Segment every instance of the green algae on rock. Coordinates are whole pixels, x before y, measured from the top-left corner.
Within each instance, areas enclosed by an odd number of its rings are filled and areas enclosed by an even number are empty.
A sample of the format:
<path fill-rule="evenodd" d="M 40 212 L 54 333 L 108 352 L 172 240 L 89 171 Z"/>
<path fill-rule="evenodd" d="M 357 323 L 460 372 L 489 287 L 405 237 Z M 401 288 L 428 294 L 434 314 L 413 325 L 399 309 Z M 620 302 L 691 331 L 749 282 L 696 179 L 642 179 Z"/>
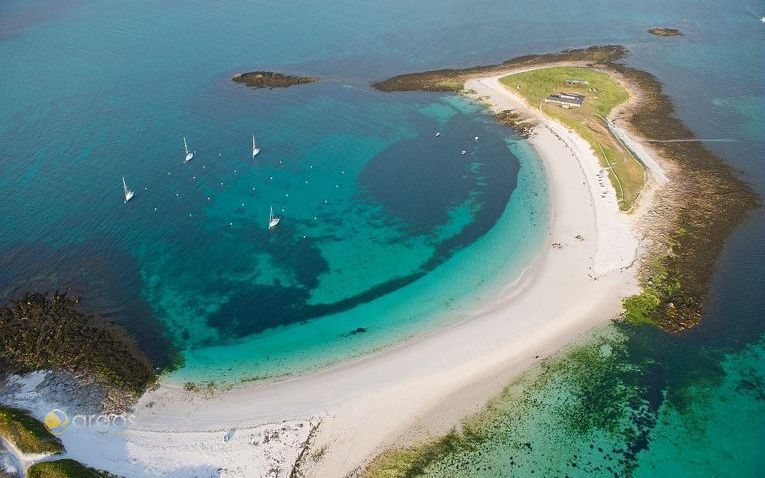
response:
<path fill-rule="evenodd" d="M 48 295 L 28 294 L 17 300 L 12 300 L 4 307 L 0 308 L 0 364 L 10 373 L 23 373 L 44 369 L 60 370 L 76 373 L 84 373 L 105 387 L 113 388 L 117 395 L 123 397 L 120 401 L 124 404 L 137 397 L 156 379 L 157 371 L 144 353 L 124 330 L 108 323 L 95 316 L 87 316 L 78 310 L 78 301 L 66 294 L 53 293 Z"/>

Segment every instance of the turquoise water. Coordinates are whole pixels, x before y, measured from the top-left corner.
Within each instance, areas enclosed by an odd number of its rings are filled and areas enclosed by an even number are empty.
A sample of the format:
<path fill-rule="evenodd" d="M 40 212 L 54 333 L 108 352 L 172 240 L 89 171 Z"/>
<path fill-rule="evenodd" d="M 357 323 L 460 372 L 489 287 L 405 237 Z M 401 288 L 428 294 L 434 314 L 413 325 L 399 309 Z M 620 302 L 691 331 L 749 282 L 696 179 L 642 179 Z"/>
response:
<path fill-rule="evenodd" d="M 620 326 L 606 328 L 520 379 L 490 404 L 486 411 L 461 426 L 462 431 L 447 452 L 424 467 L 424 476 L 442 477 L 557 476 L 581 477 L 730 476 L 761 476 L 765 463 L 761 450 L 765 437 L 763 414 L 765 395 L 765 352 L 762 342 L 745 347 L 736 352 L 726 353 L 715 347 L 703 350 L 653 330 Z"/>
<path fill-rule="evenodd" d="M 445 94 L 377 94 L 367 84 L 396 73 L 495 62 L 518 55 L 605 43 L 622 43 L 632 52 L 626 62 L 656 74 L 677 106 L 677 115 L 700 137 L 729 141 L 707 143 L 761 193 L 765 190 L 765 31 L 762 2 L 692 1 L 601 2 L 437 1 L 406 2 L 210 1 L 166 2 L 12 0 L 0 3 L 0 296 L 6 298 L 36 288 L 73 287 L 87 308 L 127 327 L 160 363 L 171 344 L 183 352 L 187 363 L 173 378 L 239 380 L 316 367 L 372 350 L 447 322 L 467 318 L 473 304 L 492 294 L 500 282 L 520 272 L 535 251 L 546 224 L 546 189 L 531 150 L 472 103 Z M 650 332 L 617 330 L 606 334 L 630 352 L 607 361 L 598 393 L 573 397 L 610 396 L 616 421 L 586 421 L 590 427 L 561 428 L 560 409 L 537 401 L 522 410 L 532 425 L 510 441 L 489 439 L 485 455 L 466 455 L 463 477 L 488 468 L 481 456 L 506 457 L 512 452 L 525 471 L 547 470 L 546 475 L 585 474 L 659 476 L 756 476 L 764 471 L 755 451 L 763 449 L 763 309 L 765 217 L 760 209 L 733 234 L 720 261 L 702 326 L 669 341 Z M 282 90 L 250 90 L 229 80 L 233 73 L 255 68 L 319 76 L 319 83 Z M 562 367 L 551 374 L 562 397 L 579 387 L 573 369 Z M 670 39 L 651 37 L 644 30 L 655 25 L 678 26 L 686 35 Z M 279 228 L 269 235 L 264 224 L 271 204 L 284 218 Z M 124 175 L 137 195 L 129 205 L 121 204 L 120 177 Z M 592 467 L 575 473 L 568 464 L 574 455 L 591 457 Z M 625 450 L 617 469 L 596 448 Z M 190 165 L 181 165 L 183 135 L 197 153 Z M 255 162 L 248 153 L 253 132 L 264 150 Z M 514 446 L 529 442 L 538 453 L 519 454 Z M 498 433 L 507 435 L 509 420 L 496 422 Z M 556 441 L 538 430 L 558 432 Z M 674 352 L 656 357 L 656 349 Z"/>
<path fill-rule="evenodd" d="M 336 56 L 336 31 L 325 25 L 325 55 L 289 37 L 273 21 L 252 34 L 242 15 L 288 15 L 276 5 L 190 3 L 183 9 L 153 5 L 154 16 L 134 3 L 76 3 L 49 17 L 44 4 L 7 5 L 1 53 L 9 66 L 3 86 L 13 93 L 3 105 L 4 170 L 1 213 L 7 220 L 0 236 L 3 265 L 0 282 L 5 297 L 33 288 L 70 287 L 84 297 L 83 306 L 125 325 L 160 362 L 171 344 L 181 352 L 187 364 L 174 375 L 179 379 L 239 380 L 313 368 L 380 347 L 444 322 L 461 319 L 491 290 L 522 270 L 540 245 L 546 225 L 546 189 L 532 152 L 474 103 L 452 96 L 382 94 L 368 88 L 372 69 L 347 69 Z M 250 68 L 271 68 L 320 76 L 320 83 L 281 90 L 251 90 L 229 80 L 233 73 Z M 282 28 L 321 28 L 324 9 L 303 5 L 303 15 Z M 129 204 L 122 204 L 120 179 L 123 175 L 137 194 Z M 265 230 L 270 206 L 284 218 L 275 232 Z M 264 151 L 254 161 L 250 156 L 250 136 L 255 132 Z M 183 166 L 182 137 L 197 151 L 193 161 Z"/>

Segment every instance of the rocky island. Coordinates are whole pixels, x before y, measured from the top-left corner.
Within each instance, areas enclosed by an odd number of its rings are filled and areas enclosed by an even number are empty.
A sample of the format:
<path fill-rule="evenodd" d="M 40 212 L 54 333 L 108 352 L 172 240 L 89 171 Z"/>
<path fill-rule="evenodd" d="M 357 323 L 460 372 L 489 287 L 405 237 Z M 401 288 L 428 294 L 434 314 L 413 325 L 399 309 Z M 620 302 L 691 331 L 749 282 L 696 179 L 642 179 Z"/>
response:
<path fill-rule="evenodd" d="M 665 37 L 682 36 L 682 32 L 678 29 L 665 27 L 656 27 L 648 30 L 648 32 L 654 35 L 659 36 Z"/>
<path fill-rule="evenodd" d="M 252 88 L 285 88 L 296 85 L 312 83 L 318 81 L 318 78 L 312 77 L 297 76 L 284 74 L 275 72 L 263 71 L 252 71 L 254 72 L 238 73 L 231 77 L 233 81 L 244 84 Z"/>

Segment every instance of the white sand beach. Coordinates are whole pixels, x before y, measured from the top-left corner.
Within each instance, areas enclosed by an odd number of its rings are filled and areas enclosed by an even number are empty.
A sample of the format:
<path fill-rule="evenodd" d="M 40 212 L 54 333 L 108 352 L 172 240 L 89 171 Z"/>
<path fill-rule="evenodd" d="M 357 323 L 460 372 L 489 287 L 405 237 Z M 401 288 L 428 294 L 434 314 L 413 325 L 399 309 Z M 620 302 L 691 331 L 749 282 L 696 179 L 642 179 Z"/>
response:
<path fill-rule="evenodd" d="M 639 244 L 632 216 L 619 212 L 615 194 L 610 186 L 600 186 L 597 174 L 602 169 L 586 142 L 560 124 L 543 117 L 497 81 L 503 75 L 472 79 L 465 86 L 495 110 L 515 109 L 539 121 L 530 140 L 544 166 L 550 192 L 551 222 L 544 247 L 521 278 L 508 278 L 508 288 L 481 305 L 474 318 L 441 328 L 414 340 L 329 369 L 270 383 L 253 383 L 205 396 L 165 383 L 142 397 L 135 409 L 135 424 L 118 433 L 70 430 L 61 436 L 69 456 L 89 465 L 128 476 L 288 476 L 314 424 L 320 422 L 308 452 L 321 458 L 303 460 L 305 476 L 342 477 L 359 468 L 377 452 L 425 435 L 446 430 L 461 417 L 476 410 L 518 374 L 595 327 L 619 315 L 621 298 L 636 291 L 635 262 Z M 651 168 L 658 168 L 655 162 L 644 161 Z M 48 411 L 38 406 L 36 416 Z M 653 174 L 664 180 L 659 169 Z"/>

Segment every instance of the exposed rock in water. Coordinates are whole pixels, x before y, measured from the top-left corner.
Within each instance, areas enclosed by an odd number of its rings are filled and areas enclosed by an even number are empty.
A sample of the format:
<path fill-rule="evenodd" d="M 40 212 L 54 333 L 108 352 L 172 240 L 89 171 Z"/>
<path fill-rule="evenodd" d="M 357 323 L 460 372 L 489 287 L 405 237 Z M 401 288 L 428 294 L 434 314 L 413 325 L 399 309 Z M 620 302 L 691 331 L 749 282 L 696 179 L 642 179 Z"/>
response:
<path fill-rule="evenodd" d="M 528 118 L 526 118 L 512 110 L 504 110 L 495 114 L 495 118 L 499 123 L 509 127 L 518 133 L 520 137 L 525 139 L 530 137 L 533 129 L 537 124 L 536 122 Z"/>
<path fill-rule="evenodd" d="M 0 367 L 11 373 L 22 373 L 48 369 L 72 374 L 102 386 L 106 395 L 111 397 L 108 401 L 126 404 L 138 397 L 156 378 L 156 371 L 149 359 L 126 332 L 96 316 L 86 316 L 77 309 L 77 300 L 64 294 L 54 293 L 47 295 L 37 293 L 26 295 L 18 300 L 12 300 L 0 310 Z"/>
<path fill-rule="evenodd" d="M 648 32 L 654 35 L 664 37 L 681 36 L 682 34 L 680 30 L 674 28 L 662 27 L 656 27 L 648 30 Z"/>
<path fill-rule="evenodd" d="M 274 72 L 262 71 L 251 72 L 235 74 L 232 78 L 233 81 L 241 83 L 253 88 L 284 88 L 296 85 L 312 83 L 318 81 L 318 78 L 312 77 L 307 77 L 288 75 Z"/>

